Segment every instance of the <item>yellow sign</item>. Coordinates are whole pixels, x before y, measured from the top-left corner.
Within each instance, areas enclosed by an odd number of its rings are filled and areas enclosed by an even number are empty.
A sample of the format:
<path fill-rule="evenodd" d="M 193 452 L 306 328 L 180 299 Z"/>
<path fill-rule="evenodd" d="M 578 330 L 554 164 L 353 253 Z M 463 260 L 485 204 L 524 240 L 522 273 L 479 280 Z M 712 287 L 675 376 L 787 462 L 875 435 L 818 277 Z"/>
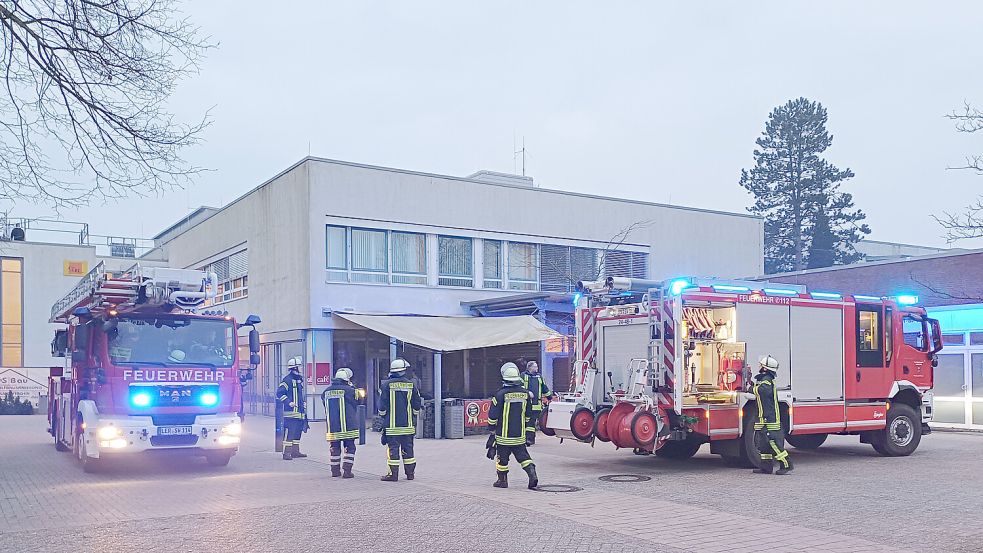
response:
<path fill-rule="evenodd" d="M 65 260 L 63 263 L 63 272 L 64 276 L 83 276 L 88 273 L 88 261 L 77 261 Z"/>
<path fill-rule="evenodd" d="M 545 351 L 551 353 L 568 353 L 567 343 L 568 345 L 568 339 L 564 337 L 565 338 L 547 338 L 545 346 Z"/>

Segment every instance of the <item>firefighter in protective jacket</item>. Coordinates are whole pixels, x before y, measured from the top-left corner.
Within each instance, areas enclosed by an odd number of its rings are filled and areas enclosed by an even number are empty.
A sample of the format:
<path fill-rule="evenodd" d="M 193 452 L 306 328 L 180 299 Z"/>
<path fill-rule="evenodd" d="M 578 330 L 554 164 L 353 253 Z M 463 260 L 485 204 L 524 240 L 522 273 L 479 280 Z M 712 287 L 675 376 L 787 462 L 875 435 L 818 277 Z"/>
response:
<path fill-rule="evenodd" d="M 528 488 L 533 489 L 539 484 L 535 466 L 527 450 L 526 441 L 526 428 L 533 412 L 532 395 L 526 388 L 516 365 L 510 362 L 501 367 L 503 386 L 492 399 L 488 419 L 494 438 L 494 446 L 497 450 L 497 459 L 496 468 L 498 479 L 492 486 L 499 488 L 508 488 L 508 464 L 510 456 L 514 456 L 516 460 L 528 476 Z"/>
<path fill-rule="evenodd" d="M 326 420 L 326 439 L 329 444 L 329 459 L 332 477 L 354 478 L 352 469 L 355 457 L 356 447 L 355 440 L 359 434 L 357 422 L 357 402 L 356 391 L 351 381 L 353 374 L 351 369 L 344 367 L 338 369 L 330 386 L 322 392 L 321 396 Z M 342 447 L 344 447 L 344 457 L 342 457 Z"/>
<path fill-rule="evenodd" d="M 397 358 L 391 363 L 389 379 L 383 382 L 381 389 L 380 406 L 379 414 L 385 422 L 382 439 L 387 448 L 388 457 L 387 461 L 388 473 L 380 480 L 394 482 L 398 480 L 400 457 L 408 480 L 414 480 L 416 461 L 414 455 L 415 420 L 422 406 L 420 392 L 411 380 L 406 377 L 406 370 L 411 366 L 405 359 Z"/>
<path fill-rule="evenodd" d="M 532 397 L 531 402 L 532 413 L 529 419 L 526 429 L 526 446 L 535 444 L 537 425 L 543 410 L 543 399 L 552 395 L 552 393 L 541 374 L 539 374 L 539 368 L 536 361 L 529 361 L 522 376 L 524 386 L 530 393 Z"/>
<path fill-rule="evenodd" d="M 305 429 L 306 422 L 305 391 L 305 383 L 300 371 L 302 360 L 298 355 L 288 360 L 287 365 L 289 370 L 278 386 L 277 399 L 282 408 L 283 420 L 286 436 L 283 442 L 283 460 L 307 457 L 307 455 L 300 452 L 299 447 L 301 436 Z"/>
<path fill-rule="evenodd" d="M 761 467 L 754 470 L 755 473 L 772 474 L 775 460 L 779 462 L 779 468 L 776 474 L 783 475 L 791 471 L 793 466 L 788 454 L 784 447 L 784 433 L 782 426 L 775 380 L 779 363 L 775 358 L 766 354 L 759 359 L 759 373 L 755 378 L 754 393 L 756 398 L 758 410 L 758 416 L 754 425 L 755 435 L 755 443 L 761 455 Z"/>

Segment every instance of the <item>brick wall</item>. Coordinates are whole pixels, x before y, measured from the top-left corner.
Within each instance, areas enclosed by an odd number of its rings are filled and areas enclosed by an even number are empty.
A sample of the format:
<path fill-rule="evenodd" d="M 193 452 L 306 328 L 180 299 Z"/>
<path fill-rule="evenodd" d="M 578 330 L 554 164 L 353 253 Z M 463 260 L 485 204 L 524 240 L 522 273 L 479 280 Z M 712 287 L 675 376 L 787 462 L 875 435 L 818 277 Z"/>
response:
<path fill-rule="evenodd" d="M 927 307 L 979 303 L 983 303 L 983 250 L 962 254 L 907 260 L 887 263 L 859 264 L 828 270 L 819 270 L 796 274 L 768 275 L 767 281 L 806 285 L 810 291 L 827 291 L 854 294 L 881 296 L 895 295 L 901 293 L 913 293 L 919 296 L 920 304 Z"/>

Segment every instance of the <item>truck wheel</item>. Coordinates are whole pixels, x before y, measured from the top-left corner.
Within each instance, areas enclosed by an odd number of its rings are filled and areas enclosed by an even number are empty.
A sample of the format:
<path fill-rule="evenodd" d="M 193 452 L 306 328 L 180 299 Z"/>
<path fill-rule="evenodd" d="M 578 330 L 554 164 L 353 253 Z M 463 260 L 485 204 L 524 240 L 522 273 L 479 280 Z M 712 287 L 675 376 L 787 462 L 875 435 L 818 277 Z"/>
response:
<path fill-rule="evenodd" d="M 882 431 L 874 433 L 871 438 L 871 444 L 879 454 L 890 457 L 901 456 L 908 456 L 916 450 L 920 442 L 922 431 L 921 420 L 917 413 L 912 407 L 902 404 L 893 404 L 887 415 L 886 428 Z"/>
<path fill-rule="evenodd" d="M 738 452 L 738 456 L 722 455 L 724 461 L 727 466 L 738 468 L 755 468 L 759 466 L 761 462 L 760 455 L 754 442 L 754 429 L 755 413 L 753 409 L 754 405 L 749 404 L 745 407 L 743 421 L 744 426 L 742 436 L 738 440 L 737 448 Z"/>
<path fill-rule="evenodd" d="M 798 449 L 809 450 L 813 450 L 818 449 L 826 440 L 829 434 L 808 434 L 804 435 L 789 435 L 785 437 L 786 442 Z"/>
<path fill-rule="evenodd" d="M 83 434 L 80 432 L 77 438 L 77 445 L 76 447 L 77 459 L 82 468 L 85 473 L 93 473 L 97 471 L 99 467 L 99 460 L 89 457 L 87 454 L 86 446 Z"/>
<path fill-rule="evenodd" d="M 666 441 L 659 449 L 655 450 L 655 455 L 658 457 L 673 460 L 682 460 L 689 459 L 697 453 L 703 443 L 690 437 L 685 440 L 673 441 Z"/>
<path fill-rule="evenodd" d="M 541 413 L 538 423 L 539 428 L 543 433 L 544 435 L 552 437 L 555 436 L 555 430 L 547 426 L 548 420 L 548 405 Z"/>
<path fill-rule="evenodd" d="M 607 423 L 611 409 L 606 407 L 601 409 L 596 413 L 594 425 L 593 429 L 594 435 L 600 442 L 611 442 L 608 432 Z"/>
<path fill-rule="evenodd" d="M 205 455 L 207 463 L 211 466 L 223 467 L 228 465 L 232 457 L 232 453 L 222 452 L 210 452 Z"/>

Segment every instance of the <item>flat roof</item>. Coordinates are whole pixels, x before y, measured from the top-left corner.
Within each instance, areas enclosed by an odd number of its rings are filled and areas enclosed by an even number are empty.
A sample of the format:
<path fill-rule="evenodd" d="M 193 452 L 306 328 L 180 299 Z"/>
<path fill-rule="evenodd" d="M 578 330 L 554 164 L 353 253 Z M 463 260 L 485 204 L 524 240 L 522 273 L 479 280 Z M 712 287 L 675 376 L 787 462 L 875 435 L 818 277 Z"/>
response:
<path fill-rule="evenodd" d="M 487 186 L 494 186 L 548 194 L 556 194 L 593 199 L 687 211 L 760 220 L 764 219 L 756 215 L 699 208 L 620 198 L 523 185 L 493 182 L 473 178 L 431 173 L 351 162 L 313 156 L 306 156 L 217 210 L 216 213 L 223 211 L 306 162 L 317 162 L 373 170 L 472 183 Z M 192 218 L 195 214 L 204 209 L 214 209 L 203 206 L 191 214 L 183 218 L 155 236 L 155 238 L 162 236 L 176 227 Z M 182 235 L 208 218 L 196 222 L 176 235 Z"/>
<path fill-rule="evenodd" d="M 865 262 L 861 262 L 844 265 L 836 265 L 828 267 L 781 273 L 766 274 L 751 278 L 750 280 L 766 280 L 777 277 L 797 276 L 870 267 L 927 260 L 940 259 L 969 255 L 976 255 L 983 254 L 983 248 L 978 249 L 964 250 L 955 250 L 916 256 L 911 256 L 877 261 Z"/>

